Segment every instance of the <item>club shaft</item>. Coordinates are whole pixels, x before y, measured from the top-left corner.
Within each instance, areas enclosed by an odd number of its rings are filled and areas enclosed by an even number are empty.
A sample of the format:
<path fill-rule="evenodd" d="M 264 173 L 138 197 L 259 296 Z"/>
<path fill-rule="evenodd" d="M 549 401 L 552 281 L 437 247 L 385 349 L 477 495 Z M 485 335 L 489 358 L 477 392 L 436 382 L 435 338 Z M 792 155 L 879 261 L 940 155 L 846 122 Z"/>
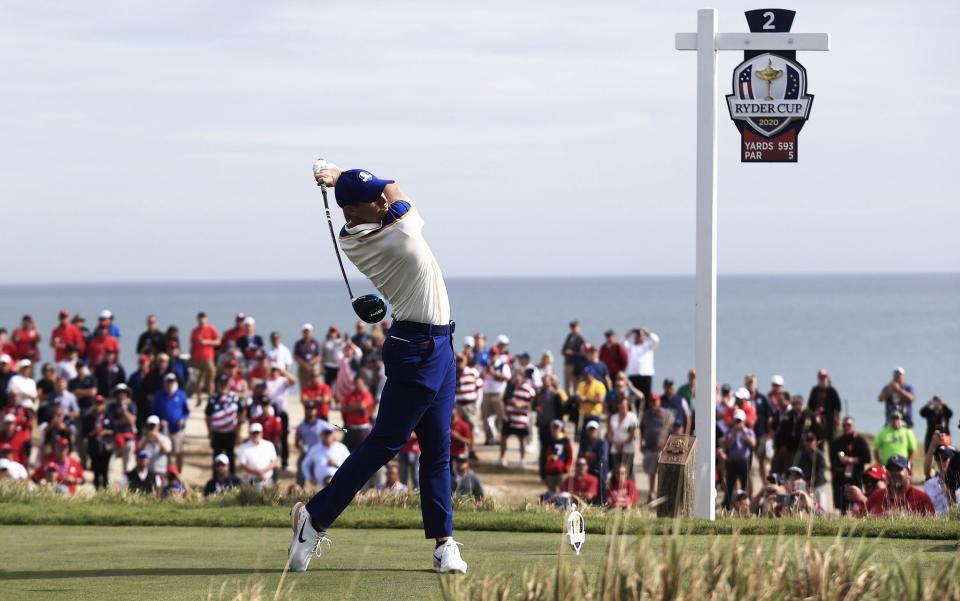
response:
<path fill-rule="evenodd" d="M 355 300 L 346 273 L 339 250 L 333 226 L 332 219 L 328 202 L 326 186 L 320 185 L 323 198 L 326 217 L 332 242 L 341 272 L 351 301 Z"/>

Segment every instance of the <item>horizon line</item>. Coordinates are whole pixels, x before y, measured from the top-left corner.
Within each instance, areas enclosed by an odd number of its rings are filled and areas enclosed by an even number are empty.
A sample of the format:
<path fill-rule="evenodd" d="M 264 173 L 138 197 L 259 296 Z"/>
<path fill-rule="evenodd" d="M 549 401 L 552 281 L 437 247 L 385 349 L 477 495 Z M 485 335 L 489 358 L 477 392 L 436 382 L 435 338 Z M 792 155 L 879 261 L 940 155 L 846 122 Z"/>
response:
<path fill-rule="evenodd" d="M 260 284 L 264 283 L 289 284 L 339 282 L 341 278 L 295 278 L 258 278 L 212 279 L 187 278 L 183 279 L 150 279 L 73 281 L 57 281 L 45 280 L 14 282 L 0 282 L 0 288 L 7 288 L 41 286 L 79 286 L 190 284 Z M 888 272 L 866 271 L 864 272 L 797 272 L 787 273 L 753 272 L 718 273 L 718 279 L 759 277 L 766 278 L 831 278 L 876 276 L 889 277 L 960 276 L 960 271 L 924 271 L 908 272 L 894 271 Z M 518 280 L 522 279 L 539 281 L 568 279 L 574 280 L 629 279 L 695 279 L 695 273 L 663 273 L 657 274 L 541 275 L 517 274 L 496 276 L 488 275 L 444 277 L 448 281 Z"/>

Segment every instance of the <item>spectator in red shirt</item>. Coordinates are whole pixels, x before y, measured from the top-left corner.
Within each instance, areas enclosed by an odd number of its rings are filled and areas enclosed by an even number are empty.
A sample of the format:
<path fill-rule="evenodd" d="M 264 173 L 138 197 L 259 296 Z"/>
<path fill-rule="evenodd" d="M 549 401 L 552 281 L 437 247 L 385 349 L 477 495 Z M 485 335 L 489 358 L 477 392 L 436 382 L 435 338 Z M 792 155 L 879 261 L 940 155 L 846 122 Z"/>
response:
<path fill-rule="evenodd" d="M 636 506 L 638 499 L 638 493 L 635 485 L 629 476 L 626 465 L 621 463 L 613 475 L 607 491 L 607 508 L 632 508 Z"/>
<path fill-rule="evenodd" d="M 602 346 L 599 353 L 599 359 L 607 366 L 611 380 L 615 381 L 618 374 L 625 371 L 628 361 L 628 356 L 625 347 L 618 340 L 613 330 L 607 330 L 605 333 L 605 342 Z"/>
<path fill-rule="evenodd" d="M 887 473 L 885 469 L 882 465 L 875 464 L 869 467 L 863 472 L 862 483 L 862 488 L 852 484 L 845 485 L 843 488 L 843 495 L 847 502 L 848 511 L 855 517 L 863 517 L 867 515 L 866 505 L 870 496 L 878 490 L 886 487 L 887 479 Z"/>
<path fill-rule="evenodd" d="M 867 501 L 866 508 L 868 513 L 876 515 L 884 515 L 890 512 L 895 513 L 899 512 L 923 515 L 934 515 L 935 509 L 929 496 L 925 492 L 911 485 L 911 470 L 909 461 L 902 456 L 894 455 L 889 458 L 885 466 L 888 479 L 887 487 L 875 491 Z"/>
<path fill-rule="evenodd" d="M 325 383 L 322 371 L 313 372 L 310 383 L 301 390 L 301 402 L 305 404 L 308 402 L 314 402 L 317 406 L 319 417 L 324 420 L 328 420 L 332 395 L 330 387 Z"/>
<path fill-rule="evenodd" d="M 16 358 L 19 360 L 24 358 L 29 359 L 34 363 L 39 362 L 41 357 L 39 349 L 39 344 L 41 340 L 34 318 L 30 315 L 24 315 L 20 326 L 11 333 L 11 341 L 16 345 Z M 31 368 L 31 377 L 34 374 Z"/>
<path fill-rule="evenodd" d="M 473 443 L 471 427 L 467 421 L 463 418 L 462 409 L 458 407 L 454 407 L 452 414 L 451 433 L 451 448 L 450 457 L 452 461 L 459 457 L 468 457 Z"/>
<path fill-rule="evenodd" d="M 199 394 L 212 395 L 214 391 L 215 377 L 216 373 L 215 360 L 216 349 L 222 342 L 219 332 L 214 326 L 208 323 L 206 312 L 200 312 L 197 316 L 197 326 L 192 330 L 190 338 L 191 349 L 190 354 L 191 366 L 199 372 L 196 387 L 198 395 L 198 404 L 200 401 Z"/>
<path fill-rule="evenodd" d="M 246 316 L 244 312 L 238 312 L 235 317 L 235 323 L 234 327 L 225 330 L 221 339 L 221 351 L 226 350 L 227 344 L 229 342 L 236 343 L 239 338 L 244 334 L 244 326 L 243 326 Z"/>
<path fill-rule="evenodd" d="M 54 350 L 55 355 L 54 358 L 55 362 L 61 362 L 67 358 L 67 349 L 72 344 L 78 351 L 82 355 L 85 349 L 85 341 L 83 336 L 79 329 L 69 321 L 69 312 L 65 310 L 60 310 L 58 317 L 58 326 L 52 330 L 50 338 L 50 345 Z"/>
<path fill-rule="evenodd" d="M 27 429 L 18 427 L 17 423 L 17 416 L 13 413 L 5 413 L 3 417 L 2 429 L 0 429 L 0 447 L 5 448 L 9 448 L 11 454 L 10 458 L 20 464 L 26 466 L 28 461 L 30 448 L 31 436 L 31 431 Z"/>
<path fill-rule="evenodd" d="M 45 457 L 33 476 L 35 482 L 45 481 L 54 486 L 58 492 L 73 495 L 76 491 L 76 486 L 85 482 L 83 469 L 80 463 L 70 455 L 70 441 L 65 438 L 57 438 L 54 453 Z"/>
<path fill-rule="evenodd" d="M 574 474 L 566 478 L 561 485 L 561 491 L 570 493 L 587 503 L 593 503 L 597 498 L 599 490 L 599 482 L 597 478 L 588 472 L 588 464 L 586 458 L 581 458 L 577 460 Z"/>
<path fill-rule="evenodd" d="M 366 383 L 361 376 L 356 376 L 353 381 L 354 390 L 347 395 L 341 406 L 342 415 L 347 432 L 344 437 L 343 443 L 352 452 L 368 434 L 371 428 L 371 422 L 373 407 L 373 397 L 367 389 Z"/>
<path fill-rule="evenodd" d="M 276 415 L 275 410 L 269 398 L 265 393 L 265 388 L 260 388 L 257 393 L 257 401 L 260 411 L 256 417 L 251 419 L 251 423 L 258 423 L 262 425 L 263 429 L 263 439 L 272 443 L 275 448 L 279 449 L 281 444 L 281 439 L 283 435 L 283 425 L 280 417 Z"/>
<path fill-rule="evenodd" d="M 16 361 L 17 349 L 16 345 L 11 341 L 9 339 L 7 328 L 0 328 L 0 354 L 10 357 L 10 363 Z"/>
<path fill-rule="evenodd" d="M 87 359 L 88 365 L 95 367 L 99 365 L 105 359 L 107 351 L 112 350 L 118 357 L 120 353 L 119 341 L 108 333 L 110 325 L 108 320 L 101 320 L 95 334 L 88 343 L 87 348 Z"/>

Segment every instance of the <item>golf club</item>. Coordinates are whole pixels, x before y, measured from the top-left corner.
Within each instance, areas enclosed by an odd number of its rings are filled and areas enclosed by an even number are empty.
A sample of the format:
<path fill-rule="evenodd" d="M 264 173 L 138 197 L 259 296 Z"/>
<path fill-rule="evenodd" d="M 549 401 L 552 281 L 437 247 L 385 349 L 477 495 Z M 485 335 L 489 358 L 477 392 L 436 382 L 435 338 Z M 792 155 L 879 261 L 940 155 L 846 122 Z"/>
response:
<path fill-rule="evenodd" d="M 321 189 L 324 203 L 325 212 L 331 238 L 340 269 L 355 313 L 365 322 L 373 324 L 378 323 L 386 316 L 386 303 L 379 295 L 371 294 L 355 297 L 347 278 L 334 231 L 327 195 L 327 189 L 323 182 L 317 181 Z M 318 157 L 313 166 L 314 175 L 333 165 Z"/>

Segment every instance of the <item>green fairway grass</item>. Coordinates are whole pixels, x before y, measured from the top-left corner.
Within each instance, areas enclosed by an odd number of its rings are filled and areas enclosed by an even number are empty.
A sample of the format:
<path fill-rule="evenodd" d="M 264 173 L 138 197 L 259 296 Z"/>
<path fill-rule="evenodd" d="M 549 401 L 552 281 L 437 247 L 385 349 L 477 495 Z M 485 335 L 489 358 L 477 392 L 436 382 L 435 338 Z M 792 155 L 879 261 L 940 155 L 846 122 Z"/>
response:
<path fill-rule="evenodd" d="M 216 600 L 221 584 L 228 581 L 227 599 L 240 584 L 263 581 L 265 600 L 272 599 L 285 562 L 290 530 L 277 528 L 122 527 L 72 526 L 5 526 L 0 529 L 0 548 L 5 549 L 0 578 L 0 599 L 7 601 L 55 600 L 206 599 L 212 586 Z M 412 530 L 336 529 L 331 532 L 334 547 L 312 563 L 310 571 L 302 575 L 287 574 L 287 582 L 296 584 L 291 599 L 386 600 L 440 599 L 439 576 L 430 571 L 432 543 Z M 463 552 L 472 574 L 500 572 L 518 580 L 526 569 L 555 564 L 561 551 L 572 562 L 582 562 L 595 577 L 604 548 L 605 536 L 590 534 L 579 558 L 573 557 L 559 534 L 488 532 L 464 532 L 458 538 L 464 543 Z M 877 562 L 902 561 L 915 557 L 928 570 L 959 552 L 951 542 L 879 539 L 870 542 L 872 559 Z M 683 536 L 684 553 L 703 554 L 715 536 Z M 833 543 L 833 537 L 815 538 L 817 546 Z M 769 544 L 776 537 L 764 537 Z"/>

